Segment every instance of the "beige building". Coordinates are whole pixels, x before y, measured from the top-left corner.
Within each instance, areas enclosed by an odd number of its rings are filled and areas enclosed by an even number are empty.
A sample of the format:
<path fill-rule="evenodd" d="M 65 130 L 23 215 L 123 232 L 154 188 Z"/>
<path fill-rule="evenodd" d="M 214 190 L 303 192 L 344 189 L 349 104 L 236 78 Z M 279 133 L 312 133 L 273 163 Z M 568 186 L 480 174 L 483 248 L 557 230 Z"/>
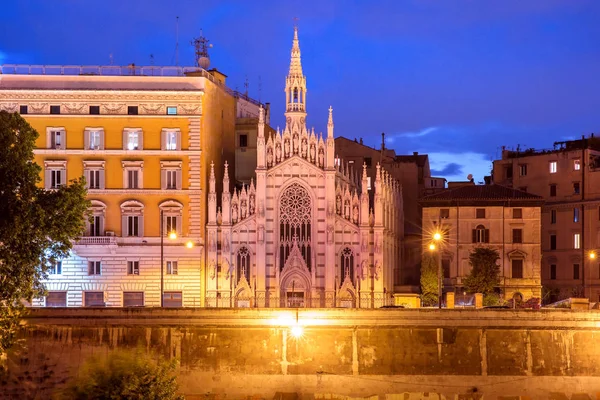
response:
<path fill-rule="evenodd" d="M 376 165 L 379 164 L 387 170 L 393 179 L 397 180 L 402 187 L 404 224 L 404 235 L 402 265 L 394 278 L 396 291 L 413 291 L 418 289 L 420 274 L 422 225 L 421 220 L 421 211 L 418 200 L 426 194 L 431 194 L 444 189 L 445 185 L 445 179 L 431 177 L 428 155 L 415 152 L 411 155 L 396 155 L 394 150 L 385 148 L 377 149 L 363 144 L 362 140 L 351 140 L 344 137 L 339 137 L 335 139 L 336 156 L 346 161 L 348 169 L 353 170 L 360 173 L 363 163 L 367 165 L 367 172 L 370 183 L 376 172 Z"/>
<path fill-rule="evenodd" d="M 551 290 L 546 302 L 574 296 L 584 296 L 593 301 L 600 301 L 600 271 L 599 258 L 590 259 L 590 253 L 597 254 L 600 247 L 600 139 L 591 137 L 580 140 L 555 143 L 555 148 L 551 150 L 502 151 L 502 160 L 494 160 L 493 175 L 494 182 L 520 189 L 544 197 L 546 201 L 542 211 L 542 284 Z"/>
<path fill-rule="evenodd" d="M 443 232 L 442 244 L 437 251 L 442 251 L 442 267 L 444 279 L 444 291 L 463 292 L 463 280 L 470 272 L 469 253 L 478 246 L 488 246 L 497 250 L 500 255 L 501 279 L 499 289 L 506 300 L 520 294 L 523 299 L 541 296 L 541 253 L 540 218 L 543 199 L 539 196 L 498 185 L 478 185 L 469 184 L 456 188 L 447 190 L 426 197 L 421 200 L 423 211 L 423 251 L 427 251 L 433 235 L 437 231 Z"/>

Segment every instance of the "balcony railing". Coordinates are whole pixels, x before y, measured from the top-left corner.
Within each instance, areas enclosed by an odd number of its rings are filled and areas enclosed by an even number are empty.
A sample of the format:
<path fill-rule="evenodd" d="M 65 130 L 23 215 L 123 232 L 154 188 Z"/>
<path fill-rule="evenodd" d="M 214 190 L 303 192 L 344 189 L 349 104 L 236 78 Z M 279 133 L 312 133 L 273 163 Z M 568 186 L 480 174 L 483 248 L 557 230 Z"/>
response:
<path fill-rule="evenodd" d="M 77 242 L 78 245 L 112 245 L 116 244 L 116 238 L 113 236 L 93 236 L 89 237 L 81 237 Z"/>

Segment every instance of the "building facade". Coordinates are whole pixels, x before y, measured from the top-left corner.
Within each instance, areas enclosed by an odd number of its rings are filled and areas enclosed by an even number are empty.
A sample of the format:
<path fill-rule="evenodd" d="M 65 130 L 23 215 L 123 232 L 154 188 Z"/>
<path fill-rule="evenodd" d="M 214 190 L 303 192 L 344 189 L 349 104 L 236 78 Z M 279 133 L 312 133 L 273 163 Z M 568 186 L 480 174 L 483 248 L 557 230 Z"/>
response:
<path fill-rule="evenodd" d="M 397 155 L 394 150 L 385 148 L 384 142 L 379 150 L 363 144 L 362 138 L 358 141 L 339 136 L 335 140 L 336 150 L 336 156 L 347 161 L 347 168 L 360 171 L 361 165 L 366 164 L 369 182 L 374 180 L 378 163 L 389 172 L 392 178 L 398 181 L 402 188 L 404 225 L 403 232 L 402 267 L 398 269 L 394 279 L 396 291 L 403 292 L 418 291 L 420 273 L 422 225 L 419 199 L 426 195 L 445 189 L 445 179 L 431 177 L 428 155 L 415 152 L 411 155 Z M 369 189 L 373 187 L 370 183 Z"/>
<path fill-rule="evenodd" d="M 441 232 L 442 239 L 434 251 L 441 253 L 444 291 L 463 293 L 464 278 L 471 272 L 469 256 L 473 249 L 481 246 L 495 249 L 499 252 L 500 279 L 499 290 L 505 300 L 517 297 L 524 299 L 541 298 L 541 213 L 543 197 L 498 185 L 481 185 L 467 184 L 462 186 L 425 197 L 421 201 L 423 212 L 423 235 L 422 250 L 428 252 L 434 232 Z"/>
<path fill-rule="evenodd" d="M 597 255 L 600 248 L 600 140 L 592 136 L 578 140 L 556 143 L 554 148 L 550 150 L 502 151 L 502 160 L 495 160 L 493 164 L 493 178 L 494 182 L 520 189 L 543 197 L 546 201 L 542 211 L 542 249 L 543 253 L 542 276 L 543 285 L 548 288 L 548 302 L 570 297 L 587 297 L 592 301 L 600 301 L 600 264 Z"/>
<path fill-rule="evenodd" d="M 330 107 L 326 138 L 306 127 L 306 80 L 302 70 L 298 33 L 295 28 L 289 70 L 285 85 L 286 125 L 282 132 L 265 135 L 264 109 L 259 110 L 255 179 L 241 189 L 230 192 L 231 185 L 227 164 L 222 180 L 223 192 L 217 196 L 217 174 L 211 172 L 209 183 L 209 208 L 207 229 L 207 249 L 206 304 L 210 306 L 305 307 L 329 307 L 333 306 L 370 307 L 384 305 L 392 297 L 394 272 L 400 265 L 402 214 L 401 186 L 388 173 L 377 165 L 373 184 L 373 202 L 369 198 L 366 165 L 351 171 L 344 163 L 336 162 L 333 115 Z"/>
<path fill-rule="evenodd" d="M 41 134 L 36 142 L 35 161 L 43 168 L 41 185 L 51 190 L 82 176 L 86 178 L 91 215 L 85 234 L 75 243 L 71 256 L 54 266 L 46 283 L 48 297 L 34 301 L 35 306 L 157 306 L 161 304 L 161 253 L 164 269 L 163 299 L 165 305 L 198 307 L 203 304 L 203 281 L 204 237 L 206 218 L 206 183 L 209 171 L 206 160 L 233 160 L 233 153 L 221 150 L 232 149 L 235 126 L 235 100 L 231 91 L 206 71 L 194 69 L 187 77 L 182 69 L 101 67 L 88 68 L 48 67 L 41 69 L 24 66 L 4 67 L 0 76 L 0 109 L 19 113 Z"/>

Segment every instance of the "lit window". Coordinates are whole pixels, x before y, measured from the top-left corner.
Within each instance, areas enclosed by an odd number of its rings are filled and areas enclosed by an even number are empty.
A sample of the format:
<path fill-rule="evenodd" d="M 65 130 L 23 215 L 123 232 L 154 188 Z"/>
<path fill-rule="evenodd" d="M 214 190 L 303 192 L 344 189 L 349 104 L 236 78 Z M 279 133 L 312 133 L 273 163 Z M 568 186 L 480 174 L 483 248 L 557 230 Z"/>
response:
<path fill-rule="evenodd" d="M 581 168 L 581 161 L 579 159 L 575 159 L 574 162 L 574 170 L 580 170 Z"/>
<path fill-rule="evenodd" d="M 167 115 L 177 115 L 177 107 L 175 106 L 171 106 L 167 107 Z"/>
<path fill-rule="evenodd" d="M 579 221 L 579 208 L 575 207 L 573 210 L 573 222 L 578 223 Z"/>
<path fill-rule="evenodd" d="M 180 136 L 180 131 L 177 129 L 163 129 L 161 134 L 162 136 L 162 143 L 161 148 L 164 150 L 181 150 L 180 141 L 181 141 Z"/>
<path fill-rule="evenodd" d="M 102 132 L 100 131 L 87 131 L 88 135 L 88 149 L 93 150 L 97 150 L 102 149 L 102 138 L 101 136 Z"/>
<path fill-rule="evenodd" d="M 47 148 L 52 149 L 61 149 L 61 150 L 66 148 L 66 132 L 64 128 L 47 128 L 47 134 L 46 138 L 47 142 Z"/>
<path fill-rule="evenodd" d="M 367 177 L 367 190 L 371 190 L 372 189 L 371 182 L 371 177 Z"/>
<path fill-rule="evenodd" d="M 551 161 L 549 164 L 549 172 L 552 173 L 556 173 L 557 171 L 557 161 Z"/>
<path fill-rule="evenodd" d="M 580 244 L 581 246 L 580 239 L 580 235 L 579 233 L 575 233 L 574 236 L 574 249 L 580 249 Z"/>
<path fill-rule="evenodd" d="M 62 261 L 58 260 L 60 261 L 56 261 L 50 265 L 49 272 L 49 274 L 54 275 L 58 275 L 62 274 Z"/>
<path fill-rule="evenodd" d="M 130 150 L 138 150 L 139 148 L 139 132 L 135 131 L 129 131 L 127 135 L 127 149 Z"/>

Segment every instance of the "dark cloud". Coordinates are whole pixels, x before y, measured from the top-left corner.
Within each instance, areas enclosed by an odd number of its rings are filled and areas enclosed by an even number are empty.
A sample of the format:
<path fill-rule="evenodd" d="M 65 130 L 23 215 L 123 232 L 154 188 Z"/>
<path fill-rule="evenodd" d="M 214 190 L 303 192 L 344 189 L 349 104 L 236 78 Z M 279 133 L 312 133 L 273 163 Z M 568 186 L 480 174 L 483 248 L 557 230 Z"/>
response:
<path fill-rule="evenodd" d="M 432 176 L 439 176 L 444 177 L 448 176 L 463 175 L 463 167 L 460 165 L 456 163 L 450 163 L 443 167 L 445 168 L 438 170 L 433 170 L 432 168 L 431 172 Z"/>

